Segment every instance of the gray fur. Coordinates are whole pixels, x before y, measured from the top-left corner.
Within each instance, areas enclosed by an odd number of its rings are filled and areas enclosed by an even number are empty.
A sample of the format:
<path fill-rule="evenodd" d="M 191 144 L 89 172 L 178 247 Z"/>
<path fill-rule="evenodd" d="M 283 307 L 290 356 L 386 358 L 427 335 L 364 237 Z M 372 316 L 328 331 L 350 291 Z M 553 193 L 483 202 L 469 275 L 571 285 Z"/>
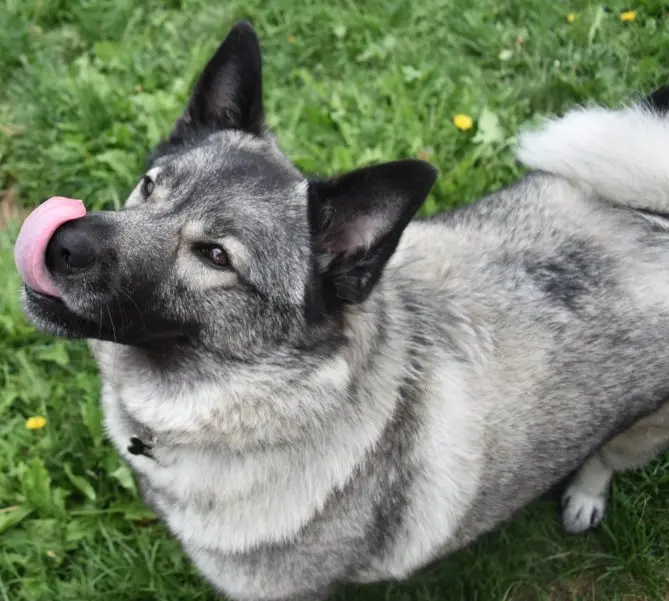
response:
<path fill-rule="evenodd" d="M 411 195 L 396 182 L 361 212 L 333 202 L 316 222 L 308 217 L 315 190 L 340 195 L 340 183 L 319 184 L 296 171 L 261 127 L 258 112 L 233 103 L 234 86 L 204 105 L 196 98 L 149 169 L 156 186 L 146 201 L 138 184 L 124 211 L 90 215 L 78 227 L 101 230 L 99 245 L 105 252 L 93 271 L 77 278 L 53 276 L 64 295 L 62 304 L 25 292 L 26 313 L 39 328 L 59 335 L 90 337 L 103 382 L 102 398 L 108 435 L 138 476 L 145 499 L 158 512 L 210 583 L 234 599 L 256 601 L 323 599 L 337 584 L 404 578 L 437 558 L 468 544 L 585 464 L 565 494 L 565 527 L 580 532 L 602 519 L 612 471 L 638 466 L 669 445 L 666 399 L 669 395 L 669 220 L 635 210 L 669 211 L 669 195 L 655 166 L 619 149 L 643 145 L 636 129 L 623 127 L 629 111 L 606 115 L 617 154 L 609 158 L 610 140 L 587 139 L 578 149 L 578 162 L 565 171 L 563 150 L 572 148 L 556 121 L 533 156 L 533 140 L 525 139 L 522 156 L 540 158 L 539 171 L 465 208 L 405 225 L 397 203 Z M 235 270 L 214 270 L 193 252 L 193 242 L 218 242 L 226 249 Z M 611 158 L 628 188 L 612 199 L 591 171 Z M 404 230 L 378 281 L 369 274 L 393 241 L 378 243 L 379 235 Z M 429 171 L 412 163 L 396 167 L 423 181 L 415 195 L 424 195 L 434 181 Z M 209 81 L 232 81 L 225 62 L 207 66 Z M 151 457 L 127 451 L 133 435 L 151 446 Z M 238 44 L 254 46 L 249 29 L 233 29 Z M 252 83 L 243 82 L 240 98 L 256 98 Z M 657 127 L 669 128 L 669 119 L 653 114 Z M 334 297 L 316 287 L 318 282 L 335 288 Z M 217 60 L 236 50 L 231 41 Z M 201 120 L 216 122 L 203 134 Z"/>

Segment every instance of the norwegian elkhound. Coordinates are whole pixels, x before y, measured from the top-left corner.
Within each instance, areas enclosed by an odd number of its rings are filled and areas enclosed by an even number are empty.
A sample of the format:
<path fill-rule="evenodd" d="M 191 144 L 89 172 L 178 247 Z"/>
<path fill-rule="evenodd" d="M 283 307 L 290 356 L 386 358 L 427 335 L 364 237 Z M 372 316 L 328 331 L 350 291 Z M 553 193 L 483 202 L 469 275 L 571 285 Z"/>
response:
<path fill-rule="evenodd" d="M 467 207 L 430 218 L 412 219 L 436 180 L 436 170 L 424 161 L 405 160 L 367 167 L 329 179 L 308 179 L 285 158 L 263 124 L 260 44 L 250 24 L 237 23 L 204 69 L 187 107 L 121 211 L 88 214 L 79 202 L 55 197 L 28 219 L 16 246 L 16 260 L 25 281 L 24 309 L 37 328 L 61 336 L 89 338 L 100 368 L 107 433 L 138 476 L 145 500 L 158 512 L 209 582 L 238 601 L 319 600 L 339 583 L 400 579 L 495 527 L 574 471 L 563 496 L 562 519 L 567 530 L 578 533 L 598 524 L 604 515 L 612 473 L 641 465 L 669 445 L 669 229 L 668 94 L 663 90 L 622 110 L 580 109 L 520 137 L 518 156 L 532 171 L 526 178 Z"/>

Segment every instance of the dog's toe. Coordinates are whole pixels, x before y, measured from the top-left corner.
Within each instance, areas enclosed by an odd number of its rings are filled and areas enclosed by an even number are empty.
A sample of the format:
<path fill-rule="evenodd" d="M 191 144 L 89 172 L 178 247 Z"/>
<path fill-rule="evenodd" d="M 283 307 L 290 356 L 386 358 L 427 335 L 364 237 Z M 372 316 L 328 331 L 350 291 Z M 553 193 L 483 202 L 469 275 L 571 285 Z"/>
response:
<path fill-rule="evenodd" d="M 565 492 L 562 498 L 562 519 L 563 525 L 566 531 L 572 533 L 581 533 L 597 526 L 601 521 L 604 515 L 607 504 L 607 494 L 594 495 L 572 484 Z"/>

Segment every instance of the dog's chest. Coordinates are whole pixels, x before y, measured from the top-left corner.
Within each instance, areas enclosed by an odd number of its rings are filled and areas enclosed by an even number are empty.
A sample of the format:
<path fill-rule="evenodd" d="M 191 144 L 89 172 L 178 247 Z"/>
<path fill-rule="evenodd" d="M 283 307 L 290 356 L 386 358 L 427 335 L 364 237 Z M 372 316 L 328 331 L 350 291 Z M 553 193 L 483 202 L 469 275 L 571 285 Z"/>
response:
<path fill-rule="evenodd" d="M 104 384 L 102 397 L 108 434 L 123 457 L 139 477 L 144 498 L 165 521 L 174 534 L 189 546 L 231 554 L 242 553 L 259 545 L 290 542 L 296 540 L 301 529 L 322 510 L 334 489 L 345 485 L 371 438 L 366 421 L 360 422 L 353 433 L 341 443 L 335 460 L 321 449 L 297 449 L 289 445 L 271 451 L 239 454 L 209 446 L 179 445 L 167 446 L 161 443 L 161 438 L 139 423 L 126 408 L 123 395 Z"/>
<path fill-rule="evenodd" d="M 223 454 L 219 451 L 204 448 L 166 447 L 145 428 L 140 426 L 123 408 L 122 400 L 110 391 L 106 391 L 104 400 L 106 425 L 110 436 L 122 456 L 139 476 L 145 500 L 161 515 L 175 535 L 192 545 L 238 553 L 258 543 L 283 540 L 295 534 L 316 509 L 313 500 L 300 493 L 304 486 L 293 469 L 278 458 L 241 458 Z M 137 453 L 137 438 L 147 447 L 144 453 Z"/>

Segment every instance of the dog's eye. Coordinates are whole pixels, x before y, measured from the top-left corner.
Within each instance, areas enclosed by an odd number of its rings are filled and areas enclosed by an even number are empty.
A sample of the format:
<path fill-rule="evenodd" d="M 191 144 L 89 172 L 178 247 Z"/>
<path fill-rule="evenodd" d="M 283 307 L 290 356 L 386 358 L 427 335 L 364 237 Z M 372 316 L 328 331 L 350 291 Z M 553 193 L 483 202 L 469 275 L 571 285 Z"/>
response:
<path fill-rule="evenodd" d="M 141 186 L 141 193 L 144 199 L 146 199 L 152 194 L 155 185 L 153 180 L 149 176 L 145 175 L 143 178 Z"/>
<path fill-rule="evenodd" d="M 207 246 L 200 248 L 200 251 L 205 258 L 217 267 L 227 267 L 229 263 L 227 255 L 221 247 L 217 246 Z"/>

